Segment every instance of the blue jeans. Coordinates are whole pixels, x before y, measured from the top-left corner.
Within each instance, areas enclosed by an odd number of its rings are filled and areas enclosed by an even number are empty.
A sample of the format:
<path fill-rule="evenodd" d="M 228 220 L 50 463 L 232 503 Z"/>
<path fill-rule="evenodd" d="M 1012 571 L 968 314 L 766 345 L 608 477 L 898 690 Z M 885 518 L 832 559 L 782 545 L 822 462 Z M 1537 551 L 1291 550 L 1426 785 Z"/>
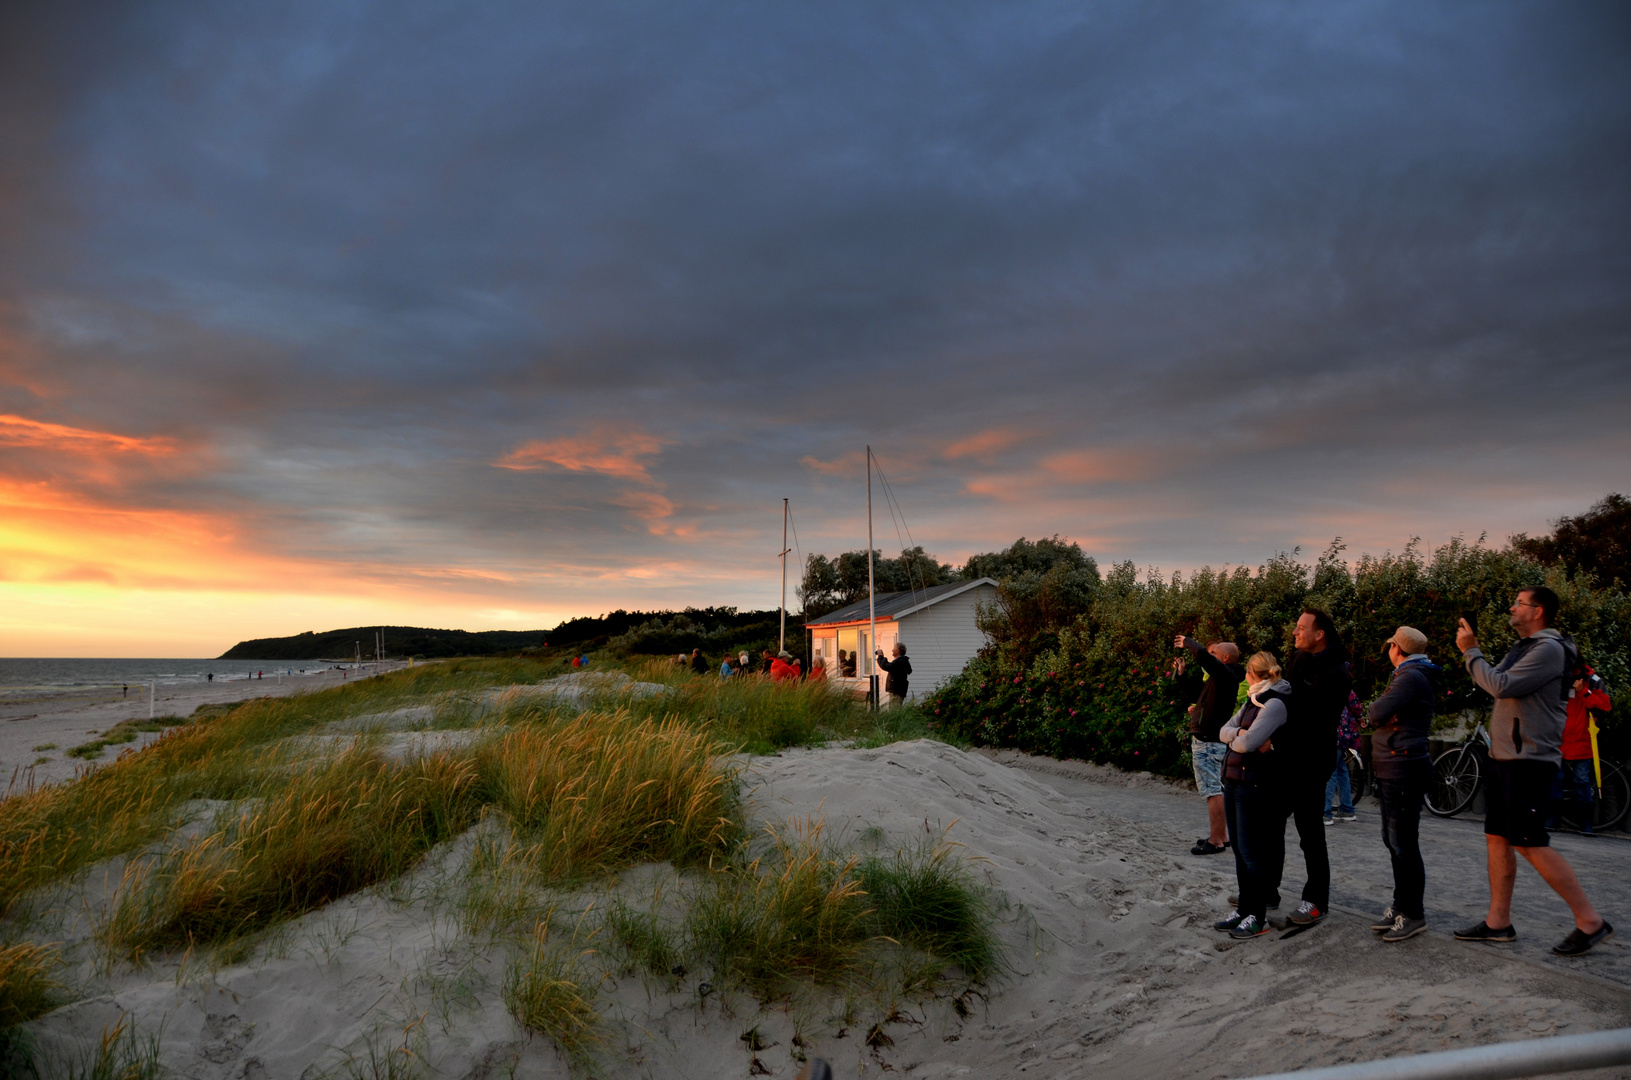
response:
<path fill-rule="evenodd" d="M 1338 808 L 1344 815 L 1352 815 L 1356 812 L 1352 803 L 1351 782 L 1346 751 L 1338 749 L 1335 767 L 1326 784 L 1323 808 L 1326 816 L 1331 815 L 1333 795 L 1340 795 L 1340 802 Z"/>
<path fill-rule="evenodd" d="M 1277 798 L 1273 792 L 1257 785 L 1225 780 L 1223 790 L 1226 819 L 1235 855 L 1239 900 L 1236 910 L 1243 915 L 1255 915 L 1260 922 L 1265 918 L 1268 901 L 1277 889 L 1284 863 L 1284 818 L 1278 811 Z"/>
<path fill-rule="evenodd" d="M 1390 854 L 1395 884 L 1392 908 L 1411 919 L 1424 919 L 1425 869 L 1419 846 L 1419 829 L 1424 797 L 1432 774 L 1427 767 L 1408 768 L 1404 776 L 1397 778 L 1377 778 L 1376 784 L 1381 806 L 1382 838 Z"/>

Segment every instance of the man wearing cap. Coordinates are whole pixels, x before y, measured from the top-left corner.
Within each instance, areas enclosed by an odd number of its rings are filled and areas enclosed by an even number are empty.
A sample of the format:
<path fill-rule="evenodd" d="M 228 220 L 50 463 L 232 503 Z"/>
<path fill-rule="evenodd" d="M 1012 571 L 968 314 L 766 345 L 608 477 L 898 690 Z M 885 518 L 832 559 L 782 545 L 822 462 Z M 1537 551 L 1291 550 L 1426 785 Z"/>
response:
<path fill-rule="evenodd" d="M 1186 649 L 1194 654 L 1206 677 L 1193 704 L 1188 707 L 1194 777 L 1199 792 L 1208 805 L 1209 835 L 1198 839 L 1191 850 L 1194 855 L 1220 854 L 1228 848 L 1222 780 L 1222 768 L 1228 748 L 1219 740 L 1219 733 L 1234 712 L 1237 692 L 1245 677 L 1238 647 L 1230 641 L 1214 641 L 1203 648 L 1194 638 L 1179 634 L 1174 639 L 1174 649 Z"/>
<path fill-rule="evenodd" d="M 1565 689 L 1569 675 L 1568 654 L 1560 634 L 1552 626 L 1560 603 L 1557 594 L 1544 585 L 1520 590 L 1509 610 L 1509 622 L 1520 638 L 1499 664 L 1492 667 L 1483 656 L 1475 633 L 1463 618 L 1455 636 L 1472 681 L 1495 699 L 1490 721 L 1490 775 L 1486 790 L 1486 834 L 1490 896 L 1488 913 L 1482 922 L 1454 933 L 1458 940 L 1505 944 L 1516 939 L 1510 909 L 1516 874 L 1516 854 L 1521 854 L 1568 904 L 1575 918 L 1575 928 L 1552 952 L 1562 956 L 1581 956 L 1614 932 L 1592 905 L 1568 862 L 1550 845 L 1545 823 L 1549 808 L 1552 782 L 1562 760 L 1560 746 L 1566 721 Z"/>
<path fill-rule="evenodd" d="M 1382 839 L 1391 856 L 1394 881 L 1393 900 L 1370 929 L 1381 934 L 1383 942 L 1401 942 L 1426 930 L 1424 907 L 1425 869 L 1419 846 L 1419 828 L 1424 796 L 1432 776 L 1428 739 L 1434 712 L 1434 699 L 1442 672 L 1426 655 L 1427 639 L 1418 629 L 1401 625 L 1384 646 L 1394 671 L 1386 691 L 1370 705 L 1365 723 L 1374 729 L 1371 745 L 1372 766 L 1381 805 Z"/>

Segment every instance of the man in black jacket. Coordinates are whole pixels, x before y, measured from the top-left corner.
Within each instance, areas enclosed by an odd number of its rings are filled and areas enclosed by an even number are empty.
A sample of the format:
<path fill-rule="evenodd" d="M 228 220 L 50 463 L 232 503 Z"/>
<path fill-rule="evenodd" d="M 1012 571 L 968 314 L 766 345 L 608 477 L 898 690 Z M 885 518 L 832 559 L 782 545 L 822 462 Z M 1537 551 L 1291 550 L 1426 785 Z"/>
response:
<path fill-rule="evenodd" d="M 891 706 L 903 704 L 908 693 L 908 678 L 912 670 L 904 644 L 897 641 L 892 648 L 893 660 L 885 659 L 881 650 L 875 650 L 877 666 L 888 674 L 885 686 L 885 693 Z"/>
<path fill-rule="evenodd" d="M 1324 823 L 1325 784 L 1332 770 L 1338 722 L 1352 688 L 1347 652 L 1328 613 L 1316 608 L 1305 608 L 1294 629 L 1294 650 L 1284 672 L 1292 687 L 1287 724 L 1274 737 L 1284 774 L 1281 834 L 1285 816 L 1295 821 L 1308 875 L 1299 907 L 1287 917 L 1292 924 L 1307 925 L 1321 920 L 1329 908 L 1330 868 Z"/>
<path fill-rule="evenodd" d="M 1209 835 L 1198 840 L 1191 850 L 1196 855 L 1218 854 L 1227 849 L 1226 817 L 1220 769 L 1227 749 L 1219 740 L 1219 731 L 1233 714 L 1238 689 L 1245 676 L 1238 648 L 1231 642 L 1213 642 L 1204 648 L 1193 638 L 1178 634 L 1173 647 L 1188 650 L 1194 654 L 1206 676 L 1195 702 L 1188 709 L 1194 775 L 1198 792 L 1208 801 Z"/>
<path fill-rule="evenodd" d="M 1369 706 L 1366 724 L 1375 728 L 1371 744 L 1372 767 L 1381 804 L 1382 836 L 1391 856 L 1395 885 L 1392 902 L 1372 928 L 1387 942 L 1403 941 L 1426 930 L 1424 910 L 1425 870 L 1419 847 L 1419 826 L 1424 798 L 1432 775 L 1428 741 L 1434 710 L 1434 701 L 1441 671 L 1426 655 L 1427 639 L 1419 630 L 1401 625 L 1387 643 L 1387 654 L 1395 670 L 1386 691 Z"/>

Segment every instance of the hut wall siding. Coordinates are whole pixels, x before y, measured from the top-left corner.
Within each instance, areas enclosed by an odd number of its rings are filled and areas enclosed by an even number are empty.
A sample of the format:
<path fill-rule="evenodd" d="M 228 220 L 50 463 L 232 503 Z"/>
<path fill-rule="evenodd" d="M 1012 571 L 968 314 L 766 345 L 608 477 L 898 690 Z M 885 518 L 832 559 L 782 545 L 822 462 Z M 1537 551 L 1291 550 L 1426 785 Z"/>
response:
<path fill-rule="evenodd" d="M 899 621 L 899 636 L 906 644 L 913 668 L 911 679 L 913 699 L 926 694 L 943 681 L 959 673 L 987 641 L 975 624 L 975 605 L 995 599 L 996 591 L 992 586 L 981 586 L 932 605 Z"/>

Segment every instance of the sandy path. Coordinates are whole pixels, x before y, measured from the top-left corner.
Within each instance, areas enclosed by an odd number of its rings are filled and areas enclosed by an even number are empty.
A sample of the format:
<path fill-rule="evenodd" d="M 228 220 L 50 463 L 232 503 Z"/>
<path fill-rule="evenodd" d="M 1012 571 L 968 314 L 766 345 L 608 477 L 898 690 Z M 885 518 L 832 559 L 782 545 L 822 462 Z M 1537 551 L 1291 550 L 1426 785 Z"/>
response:
<path fill-rule="evenodd" d="M 1446 932 L 1477 894 L 1448 889 L 1449 870 L 1435 876 L 1434 932 L 1398 946 L 1383 945 L 1351 911 L 1384 886 L 1362 857 L 1368 828 L 1333 833 L 1343 907 L 1312 932 L 1233 943 L 1210 929 L 1232 883 L 1229 863 L 1187 854 L 1199 808 L 1194 798 L 1149 781 L 1032 772 L 936 743 L 916 742 L 867 751 L 796 751 L 753 761 L 746 775 L 753 811 L 766 820 L 825 816 L 830 834 L 901 846 L 931 840 L 947 827 L 1009 904 L 1001 929 L 1014 969 L 962 1018 L 948 1000 L 908 1003 L 890 1020 L 886 1003 L 863 1002 L 846 1018 L 843 1001 L 760 1012 L 746 999 L 698 994 L 707 972 L 690 972 L 672 988 L 635 978 L 608 980 L 601 1007 L 615 1033 L 599 1075 L 695 1080 L 754 1075 L 793 1076 L 792 1036 L 834 1064 L 837 1077 L 1121 1078 L 1233 1076 L 1631 1024 L 1631 990 L 1623 938 L 1566 967 L 1532 955 L 1554 937 L 1542 924 L 1551 906 L 1520 878 L 1523 943 L 1512 955 L 1452 941 Z M 368 1050 L 401 1045 L 429 1078 L 568 1077 L 570 1069 L 548 1041 L 521 1033 L 503 1009 L 501 950 L 464 937 L 450 918 L 425 907 L 417 887 L 356 895 L 302 920 L 247 964 L 214 971 L 183 969 L 166 957 L 90 986 L 92 996 L 30 1025 L 45 1047 L 83 1047 L 125 1012 L 145 1030 L 163 1029 L 164 1060 L 177 1074 L 197 1080 L 312 1079 L 342 1074 Z M 1616 843 L 1581 861 L 1582 877 L 1615 916 L 1626 902 L 1627 847 Z M 1478 842 L 1468 828 L 1451 823 L 1432 829 L 1434 853 Z M 868 1048 L 859 1035 L 880 1020 L 893 1044 Z M 767 1047 L 754 1055 L 740 1037 L 755 1026 Z"/>

